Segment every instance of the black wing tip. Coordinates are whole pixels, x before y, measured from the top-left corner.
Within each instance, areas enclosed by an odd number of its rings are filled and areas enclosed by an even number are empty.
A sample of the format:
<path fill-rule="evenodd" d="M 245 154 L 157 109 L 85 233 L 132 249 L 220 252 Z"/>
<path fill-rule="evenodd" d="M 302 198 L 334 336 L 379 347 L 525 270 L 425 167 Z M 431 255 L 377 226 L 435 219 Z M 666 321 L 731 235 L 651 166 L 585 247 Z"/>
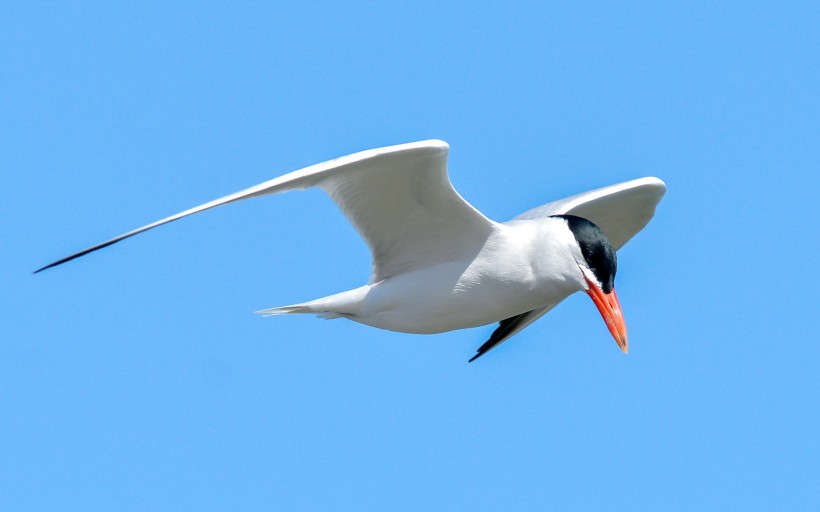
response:
<path fill-rule="evenodd" d="M 506 338 L 509 331 L 510 318 L 501 322 L 498 328 L 494 331 L 489 340 L 488 340 L 477 349 L 477 353 L 467 362 L 470 363 L 474 361 L 495 347 Z"/>
<path fill-rule="evenodd" d="M 504 341 L 514 333 L 517 326 L 529 316 L 534 311 L 529 311 L 500 321 L 498 326 L 487 341 L 477 349 L 477 354 L 467 361 L 470 363 L 474 361 L 497 346 Z"/>
<path fill-rule="evenodd" d="M 34 271 L 32 274 L 36 274 L 47 269 L 58 266 L 62 264 L 85 255 L 98 250 L 109 246 L 124 239 L 126 237 L 118 237 L 108 241 L 63 258 Z"/>
<path fill-rule="evenodd" d="M 486 353 L 486 351 L 479 351 L 478 353 L 468 360 L 468 363 L 471 363 Z"/>
<path fill-rule="evenodd" d="M 62 259 L 49 264 L 34 271 L 32 274 L 36 274 L 48 269 L 58 266 L 84 254 L 77 254 Z"/>

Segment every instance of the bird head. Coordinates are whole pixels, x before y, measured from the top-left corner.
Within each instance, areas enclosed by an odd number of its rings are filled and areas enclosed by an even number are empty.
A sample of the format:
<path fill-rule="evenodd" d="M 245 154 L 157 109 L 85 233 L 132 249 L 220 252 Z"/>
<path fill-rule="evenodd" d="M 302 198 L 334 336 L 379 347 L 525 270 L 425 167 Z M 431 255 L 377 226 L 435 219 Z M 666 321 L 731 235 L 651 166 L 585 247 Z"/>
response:
<path fill-rule="evenodd" d="M 615 249 L 605 234 L 597 225 L 586 219 L 571 215 L 556 215 L 555 217 L 565 220 L 577 243 L 579 251 L 572 250 L 573 255 L 583 277 L 582 287 L 593 301 L 604 320 L 610 332 L 624 353 L 628 351 L 627 331 L 620 304 L 614 286 L 614 280 L 617 269 L 617 257 Z"/>

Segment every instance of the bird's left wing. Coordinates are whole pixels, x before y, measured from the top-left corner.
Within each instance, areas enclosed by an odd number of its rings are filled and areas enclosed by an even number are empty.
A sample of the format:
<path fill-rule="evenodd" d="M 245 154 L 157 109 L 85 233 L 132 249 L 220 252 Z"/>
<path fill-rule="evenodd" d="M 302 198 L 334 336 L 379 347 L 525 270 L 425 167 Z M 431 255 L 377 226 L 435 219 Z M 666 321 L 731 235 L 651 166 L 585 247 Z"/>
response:
<path fill-rule="evenodd" d="M 371 250 L 373 261 L 372 282 L 400 273 L 470 255 L 477 252 L 495 225 L 463 199 L 452 187 L 447 174 L 448 144 L 442 141 L 429 140 L 365 151 L 307 167 L 162 219 L 61 259 L 41 268 L 37 272 L 66 262 L 164 224 L 219 206 L 249 198 L 318 186 L 328 193 L 362 236 Z"/>
<path fill-rule="evenodd" d="M 606 234 L 615 248 L 619 249 L 645 226 L 653 216 L 657 205 L 666 191 L 665 182 L 653 177 L 646 177 L 597 189 L 546 204 L 528 211 L 514 218 L 511 222 L 549 217 L 553 215 L 572 214 L 588 219 L 600 227 Z M 550 305 L 502 321 L 486 343 L 480 347 L 471 362 L 522 330 L 552 309 L 556 305 Z"/>

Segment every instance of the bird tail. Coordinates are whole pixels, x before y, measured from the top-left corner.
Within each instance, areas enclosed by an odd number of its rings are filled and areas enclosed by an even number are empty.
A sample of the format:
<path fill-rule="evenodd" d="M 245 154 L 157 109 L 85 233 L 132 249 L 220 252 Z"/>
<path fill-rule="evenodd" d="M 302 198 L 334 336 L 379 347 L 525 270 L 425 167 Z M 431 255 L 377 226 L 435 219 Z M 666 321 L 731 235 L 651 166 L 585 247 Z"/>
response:
<path fill-rule="evenodd" d="M 298 304 L 264 309 L 254 312 L 266 316 L 274 316 L 290 314 L 316 313 L 309 307 L 307 302 L 303 304 Z"/>
<path fill-rule="evenodd" d="M 290 314 L 315 314 L 321 318 L 330 319 L 344 317 L 355 316 L 359 311 L 362 302 L 370 287 L 364 286 L 359 288 L 307 302 L 292 305 L 270 308 L 257 311 L 255 312 L 264 316 L 274 316 Z"/>

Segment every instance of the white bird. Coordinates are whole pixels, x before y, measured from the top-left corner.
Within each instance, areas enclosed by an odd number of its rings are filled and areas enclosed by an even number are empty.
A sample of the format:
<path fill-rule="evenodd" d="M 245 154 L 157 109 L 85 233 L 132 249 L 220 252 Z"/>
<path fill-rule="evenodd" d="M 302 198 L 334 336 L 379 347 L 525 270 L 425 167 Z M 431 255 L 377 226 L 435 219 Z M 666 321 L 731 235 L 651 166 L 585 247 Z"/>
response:
<path fill-rule="evenodd" d="M 591 297 L 620 348 L 627 353 L 627 332 L 614 285 L 617 261 L 615 252 L 647 224 L 666 189 L 661 179 L 646 177 L 586 192 L 532 209 L 502 224 L 485 217 L 454 190 L 447 173 L 448 144 L 436 139 L 364 151 L 302 169 L 154 222 L 49 264 L 35 273 L 84 255 L 150 229 L 205 210 L 244 199 L 317 186 L 326 192 L 352 223 L 372 252 L 372 274 L 365 286 L 303 303 L 261 310 L 264 315 L 311 313 L 327 318 L 344 318 L 382 329 L 410 333 L 431 334 L 501 322 L 470 362 L 531 324 L 571 294 L 583 290 Z"/>

